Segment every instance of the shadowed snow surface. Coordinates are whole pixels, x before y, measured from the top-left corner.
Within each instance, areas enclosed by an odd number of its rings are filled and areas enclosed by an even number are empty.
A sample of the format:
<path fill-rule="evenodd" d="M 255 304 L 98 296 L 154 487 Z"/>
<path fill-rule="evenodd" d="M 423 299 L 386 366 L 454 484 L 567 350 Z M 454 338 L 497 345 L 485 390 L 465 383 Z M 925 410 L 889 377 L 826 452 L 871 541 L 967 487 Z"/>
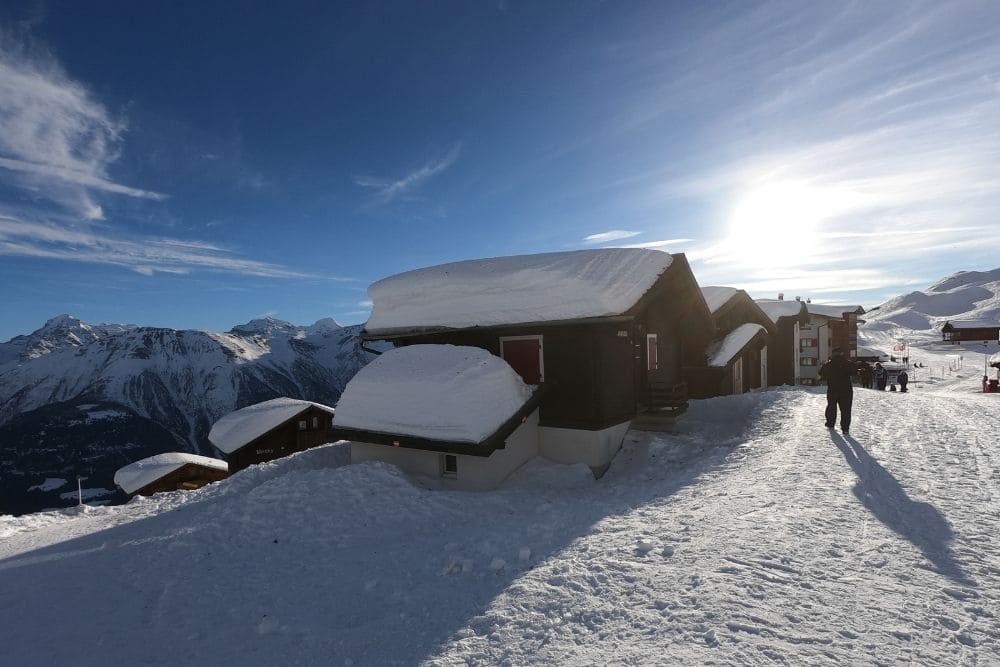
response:
<path fill-rule="evenodd" d="M 1000 395 L 977 394 L 978 371 L 939 377 L 916 371 L 909 394 L 857 390 L 852 436 L 823 428 L 823 390 L 785 389 L 695 402 L 671 433 L 628 432 L 625 447 L 601 481 L 583 467 L 531 462 L 494 493 L 435 490 L 383 463 L 347 465 L 346 445 L 331 445 L 251 468 L 196 492 L 162 494 L 120 506 L 0 518 L 0 614 L 6 664 L 492 665 L 497 664 L 1000 664 L 1000 544 L 996 532 L 1000 514 Z"/>

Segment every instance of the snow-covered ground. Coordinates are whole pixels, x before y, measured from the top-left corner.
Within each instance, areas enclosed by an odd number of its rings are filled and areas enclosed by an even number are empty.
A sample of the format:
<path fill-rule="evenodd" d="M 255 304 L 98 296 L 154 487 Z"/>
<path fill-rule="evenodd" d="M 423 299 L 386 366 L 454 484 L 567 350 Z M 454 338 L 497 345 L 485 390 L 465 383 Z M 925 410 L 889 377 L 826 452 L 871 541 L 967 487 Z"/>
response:
<path fill-rule="evenodd" d="M 343 445 L 329 446 L 242 471 L 228 480 L 195 492 L 164 494 L 118 506 L 0 518 L 0 617 L 5 665 L 182 664 L 321 665 L 594 664 L 857 664 L 1000 665 L 1000 396 L 977 393 L 983 360 L 966 352 L 963 369 L 951 370 L 946 350 L 913 350 L 912 357 L 928 366 L 915 374 L 909 394 L 857 390 L 851 437 L 823 428 L 823 391 L 791 388 L 694 402 L 671 433 L 632 433 L 607 474 L 596 482 L 586 468 L 532 462 L 495 492 L 477 493 L 432 489 L 385 464 L 347 465 Z"/>

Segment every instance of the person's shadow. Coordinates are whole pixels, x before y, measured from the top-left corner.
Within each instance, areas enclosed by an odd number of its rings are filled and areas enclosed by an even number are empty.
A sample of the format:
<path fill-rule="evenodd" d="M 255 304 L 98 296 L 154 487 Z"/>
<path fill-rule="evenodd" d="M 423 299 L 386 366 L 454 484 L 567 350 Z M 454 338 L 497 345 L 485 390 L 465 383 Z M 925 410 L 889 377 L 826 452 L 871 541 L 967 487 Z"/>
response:
<path fill-rule="evenodd" d="M 896 478 L 880 464 L 852 437 L 831 432 L 832 439 L 858 477 L 858 481 L 853 490 L 854 494 L 879 521 L 918 548 L 937 570 L 959 584 L 973 587 L 977 584 L 966 575 L 952 553 L 951 545 L 953 533 L 947 520 L 933 505 L 911 499 Z"/>

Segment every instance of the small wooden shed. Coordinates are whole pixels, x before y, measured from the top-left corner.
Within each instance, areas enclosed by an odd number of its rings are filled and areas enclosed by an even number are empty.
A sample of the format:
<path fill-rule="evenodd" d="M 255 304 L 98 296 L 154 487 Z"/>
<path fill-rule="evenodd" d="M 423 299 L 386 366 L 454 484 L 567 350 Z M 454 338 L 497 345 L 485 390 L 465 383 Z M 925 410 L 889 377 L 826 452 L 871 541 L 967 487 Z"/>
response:
<path fill-rule="evenodd" d="M 228 477 L 228 464 L 223 460 L 186 453 L 170 452 L 146 458 L 123 467 L 115 473 L 114 482 L 128 494 L 147 496 L 164 491 L 193 490 Z"/>
<path fill-rule="evenodd" d="M 952 343 L 994 341 L 1000 340 L 1000 323 L 983 320 L 967 321 L 947 321 L 942 328 L 942 337 L 943 341 Z"/>
<path fill-rule="evenodd" d="M 236 472 L 251 465 L 283 457 L 293 453 L 332 442 L 328 432 L 335 412 L 334 408 L 309 401 L 281 397 L 242 408 L 226 415 L 214 424 L 209 434 L 209 441 L 225 455 L 231 472 Z"/>

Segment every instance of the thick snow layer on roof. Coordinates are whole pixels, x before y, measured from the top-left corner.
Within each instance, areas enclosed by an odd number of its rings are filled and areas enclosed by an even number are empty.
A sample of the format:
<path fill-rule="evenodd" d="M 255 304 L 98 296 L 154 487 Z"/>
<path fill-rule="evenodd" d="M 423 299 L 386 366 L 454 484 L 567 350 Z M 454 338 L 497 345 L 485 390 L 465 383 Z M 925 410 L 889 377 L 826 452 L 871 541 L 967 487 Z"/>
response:
<path fill-rule="evenodd" d="M 620 315 L 633 306 L 671 264 L 672 255 L 656 250 L 618 248 L 516 256 L 466 261 L 420 269 L 385 278 L 371 285 L 369 291 L 373 304 L 372 314 L 366 326 L 368 332 L 389 332 L 414 328 L 461 328 Z"/>
<path fill-rule="evenodd" d="M 701 288 L 702 293 L 710 312 L 715 313 L 739 291 L 735 288 L 722 286 L 709 286 Z"/>
<path fill-rule="evenodd" d="M 860 305 L 827 305 L 807 303 L 806 306 L 809 313 L 812 314 L 835 318 L 842 318 L 845 313 L 863 312 L 864 310 Z"/>
<path fill-rule="evenodd" d="M 756 303 L 772 321 L 776 323 L 779 318 L 786 317 L 797 317 L 800 313 L 802 306 L 802 302 L 794 300 L 758 299 Z"/>
<path fill-rule="evenodd" d="M 478 443 L 491 435 L 523 406 L 533 392 L 505 361 L 480 348 L 445 345 L 415 345 L 395 349 L 385 353 L 359 371 L 348 383 L 337 405 L 333 426 L 455 442 Z"/>
<path fill-rule="evenodd" d="M 748 323 L 739 326 L 719 341 L 710 345 L 707 351 L 708 360 L 707 365 L 711 367 L 725 367 L 750 341 L 756 334 L 767 330 L 760 325 Z"/>
<path fill-rule="evenodd" d="M 308 401 L 282 397 L 245 407 L 228 414 L 214 424 L 209 434 L 209 441 L 224 453 L 231 453 L 244 446 L 256 438 L 297 415 L 312 405 L 333 415 L 334 409 L 328 406 Z"/>
<path fill-rule="evenodd" d="M 118 470 L 114 477 L 114 482 L 127 493 L 132 493 L 188 464 L 195 464 L 220 470 L 228 471 L 228 463 L 218 459 L 185 453 L 171 452 L 157 455 L 132 463 Z"/>
<path fill-rule="evenodd" d="M 987 320 L 950 320 L 945 324 L 949 324 L 953 329 L 972 329 L 993 328 L 1000 327 L 1000 322 Z"/>

